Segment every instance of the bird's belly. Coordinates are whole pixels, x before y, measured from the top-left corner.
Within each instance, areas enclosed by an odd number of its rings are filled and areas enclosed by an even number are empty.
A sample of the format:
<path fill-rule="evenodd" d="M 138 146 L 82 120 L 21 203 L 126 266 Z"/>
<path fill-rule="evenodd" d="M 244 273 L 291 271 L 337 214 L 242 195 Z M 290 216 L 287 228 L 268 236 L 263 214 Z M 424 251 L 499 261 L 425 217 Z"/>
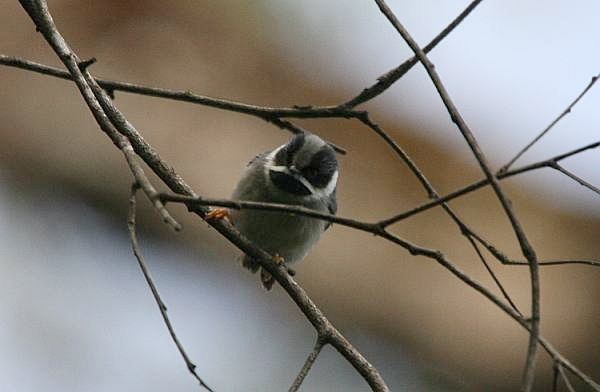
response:
<path fill-rule="evenodd" d="M 246 210 L 232 211 L 232 220 L 237 229 L 260 248 L 274 255 L 276 254 L 283 257 L 287 263 L 291 263 L 302 260 L 309 250 L 318 240 L 325 227 L 325 222 L 318 220 L 296 215 L 270 211 Z"/>

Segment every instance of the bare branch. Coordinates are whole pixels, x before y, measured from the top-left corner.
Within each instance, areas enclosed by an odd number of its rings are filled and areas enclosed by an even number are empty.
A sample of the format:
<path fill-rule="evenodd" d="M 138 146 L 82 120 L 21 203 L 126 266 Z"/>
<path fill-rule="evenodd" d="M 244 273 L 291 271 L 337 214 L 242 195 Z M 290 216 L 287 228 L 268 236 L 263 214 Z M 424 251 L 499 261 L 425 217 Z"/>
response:
<path fill-rule="evenodd" d="M 539 271 L 535 252 L 528 240 L 523 229 L 512 208 L 510 201 L 503 192 L 473 134 L 460 114 L 446 90 L 433 65 L 419 46 L 393 13 L 384 0 L 375 0 L 379 8 L 413 51 L 426 70 L 453 121 L 457 126 L 473 153 L 486 177 L 490 183 L 506 214 L 511 223 L 523 254 L 530 264 L 531 290 L 531 330 L 522 386 L 523 392 L 530 392 L 533 386 L 535 375 L 535 363 L 539 333 L 540 305 Z"/>
<path fill-rule="evenodd" d="M 552 260 L 540 261 L 539 264 L 541 266 L 547 266 L 566 265 L 575 264 L 595 266 L 600 266 L 600 261 L 596 260 L 586 259 L 578 259 L 576 260 Z M 527 261 L 515 261 L 509 260 L 504 264 L 515 265 L 528 265 Z"/>
<path fill-rule="evenodd" d="M 568 105 L 566 109 L 561 112 L 548 126 L 520 151 L 505 165 L 497 172 L 500 173 L 507 171 L 518 159 L 536 143 L 554 127 L 564 117 L 571 112 L 573 108 L 581 99 L 593 86 L 596 82 L 600 76 L 600 72 L 599 74 L 591 78 L 591 80 L 579 95 Z"/>
<path fill-rule="evenodd" d="M 188 207 L 199 206 L 215 206 L 236 209 L 247 209 L 284 212 L 294 215 L 300 215 L 310 217 L 376 234 L 379 230 L 377 224 L 369 223 L 322 212 L 297 205 L 236 200 L 222 199 L 215 199 L 200 197 L 193 197 L 181 195 L 161 193 L 158 197 L 164 202 L 170 202 L 185 203 Z"/>
<path fill-rule="evenodd" d="M 179 91 L 110 80 L 106 79 L 96 78 L 96 82 L 113 98 L 115 91 L 119 91 L 191 103 L 254 116 L 260 118 L 292 133 L 306 132 L 307 131 L 289 121 L 282 120 L 281 117 L 313 118 L 326 117 L 351 117 L 358 112 L 333 106 L 327 107 L 277 108 L 263 106 L 251 105 L 234 101 L 194 94 L 190 91 Z M 65 70 L 12 56 L 0 55 L 0 64 L 43 74 L 67 80 L 72 80 L 71 74 Z M 328 142 L 337 153 L 346 154 L 346 150 L 336 144 Z"/>
<path fill-rule="evenodd" d="M 362 90 L 362 92 L 342 105 L 352 108 L 358 105 L 368 101 L 379 95 L 385 91 L 394 83 L 407 73 L 418 61 L 417 57 L 413 56 L 400 65 L 377 78 L 377 82 L 371 86 Z M 428 53 L 434 48 L 468 16 L 477 6 L 483 0 L 474 0 L 445 28 L 427 45 L 423 49 L 424 53 Z"/>
<path fill-rule="evenodd" d="M 271 118 L 263 118 L 267 121 L 277 126 L 282 129 L 285 129 L 294 134 L 308 133 L 309 131 L 295 124 L 290 121 L 282 119 L 277 117 Z M 347 151 L 343 148 L 330 141 L 326 142 L 338 153 L 342 155 L 346 155 Z"/>
<path fill-rule="evenodd" d="M 558 373 L 560 374 L 560 378 L 558 379 L 562 379 L 565 386 L 569 392 L 576 392 L 576 391 L 570 382 L 568 378 L 568 377 L 564 371 L 564 370 L 560 364 L 558 364 L 557 367 Z"/>
<path fill-rule="evenodd" d="M 164 202 L 173 202 L 186 204 L 188 207 L 196 205 L 220 207 L 236 209 L 248 209 L 286 213 L 318 219 L 335 224 L 352 228 L 379 236 L 385 231 L 380 222 L 367 222 L 321 212 L 297 205 L 225 199 L 220 199 L 197 197 L 193 197 L 182 195 L 162 193 L 157 196 Z M 468 233 L 468 238 L 473 237 L 485 247 L 499 260 L 504 264 L 513 265 L 529 265 L 524 261 L 515 261 L 510 259 L 505 255 L 472 231 Z M 596 266 L 600 266 L 600 261 L 588 260 L 548 260 L 539 262 L 540 265 L 581 264 Z"/>
<path fill-rule="evenodd" d="M 486 178 L 477 181 L 444 196 L 440 197 L 409 210 L 395 215 L 387 219 L 381 220 L 379 224 L 386 227 L 432 208 L 477 190 L 485 186 L 489 185 L 489 180 Z M 497 175 L 497 179 L 501 180 L 530 171 L 544 168 L 551 167 L 554 163 L 588 150 L 600 147 L 600 140 L 569 152 L 558 155 L 554 157 L 505 172 Z"/>
<path fill-rule="evenodd" d="M 467 235 L 467 238 L 476 252 L 476 253 L 488 272 L 506 300 L 514 310 L 522 316 L 522 312 L 518 308 L 510 296 L 493 271 L 479 248 L 477 244 L 473 239 L 471 235 Z"/>
<path fill-rule="evenodd" d="M 448 259 L 442 252 L 422 247 L 412 244 L 389 232 L 383 231 L 381 234 L 382 237 L 403 247 L 409 251 L 412 255 L 419 255 L 434 259 L 445 268 L 464 283 L 477 291 L 493 303 L 509 316 L 519 323 L 525 329 L 531 332 L 531 322 L 516 311 L 509 305 L 505 303 L 479 282 L 469 276 Z M 538 341 L 550 356 L 579 378 L 596 391 L 600 392 L 600 385 L 593 380 L 560 354 L 555 347 L 542 336 L 538 334 Z"/>
<path fill-rule="evenodd" d="M 135 153 L 132 147 L 128 142 L 122 149 L 122 151 L 126 160 L 134 176 L 137 185 L 141 188 L 152 204 L 164 222 L 171 226 L 176 231 L 180 231 L 182 227 L 170 214 L 160 199 L 159 194 L 146 176 L 142 168 L 137 162 L 135 158 Z"/>
<path fill-rule="evenodd" d="M 209 391 L 214 392 L 199 376 L 196 371 L 196 365 L 192 362 L 178 338 L 175 332 L 171 322 L 167 314 L 167 308 L 160 295 L 141 252 L 136 233 L 136 192 L 140 184 L 134 183 L 131 188 L 129 200 L 129 210 L 127 224 L 130 236 L 131 245 L 135 256 L 146 281 L 158 306 L 160 313 L 172 339 L 184 361 L 188 370 L 194 377 L 198 381 L 200 385 Z"/>
<path fill-rule="evenodd" d="M 560 377 L 559 366 L 561 365 L 555 361 L 553 364 L 553 379 L 552 386 L 553 384 L 552 391 L 553 392 L 558 392 L 558 385 Z"/>
<path fill-rule="evenodd" d="M 298 391 L 304 380 L 320 353 L 323 347 L 326 343 L 325 339 L 318 337 L 312 351 L 307 358 L 304 364 L 289 390 L 289 392 L 294 392 Z"/>
<path fill-rule="evenodd" d="M 256 105 L 196 94 L 188 90 L 173 90 L 139 85 L 131 83 L 115 81 L 98 78 L 97 83 L 104 89 L 110 91 L 120 91 L 196 104 L 254 116 L 267 119 L 272 118 L 350 118 L 360 111 L 338 106 L 314 106 L 310 105 L 289 107 L 273 107 Z M 67 80 L 72 80 L 71 74 L 61 69 L 10 56 L 0 55 L 0 64 L 28 70 Z"/>
<path fill-rule="evenodd" d="M 597 194 L 600 195 L 600 189 L 598 188 L 586 181 L 569 171 L 560 165 L 556 162 L 553 162 L 550 166 L 555 169 L 564 174 L 578 183 L 583 186 L 591 190 Z"/>

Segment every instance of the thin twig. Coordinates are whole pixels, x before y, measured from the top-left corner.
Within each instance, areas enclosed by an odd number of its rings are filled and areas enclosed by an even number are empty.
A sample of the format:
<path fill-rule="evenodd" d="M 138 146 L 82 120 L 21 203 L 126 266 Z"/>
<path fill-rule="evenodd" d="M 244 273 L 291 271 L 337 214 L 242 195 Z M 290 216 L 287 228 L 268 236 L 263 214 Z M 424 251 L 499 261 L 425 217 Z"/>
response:
<path fill-rule="evenodd" d="M 229 208 L 238 210 L 243 209 L 283 212 L 294 215 L 299 215 L 319 219 L 327 222 L 334 223 L 364 231 L 369 232 L 374 234 L 378 232 L 378 228 L 376 224 L 356 220 L 318 211 L 319 210 L 310 209 L 303 206 L 296 205 L 262 202 L 222 199 L 218 199 L 199 197 L 191 197 L 183 195 L 160 193 L 159 198 L 164 202 L 172 202 L 183 203 L 189 206 L 213 206 Z"/>
<path fill-rule="evenodd" d="M 415 245 L 387 231 L 383 230 L 380 234 L 380 236 L 403 247 L 413 255 L 418 255 L 427 257 L 435 260 L 465 284 L 474 289 L 484 296 L 517 322 L 525 329 L 530 332 L 532 327 L 530 321 L 521 315 L 509 305 L 505 303 L 479 282 L 471 277 L 461 270 L 445 256 L 442 252 L 435 250 L 422 247 Z M 550 356 L 554 360 L 559 362 L 567 369 L 583 381 L 595 391 L 600 392 L 600 385 L 580 370 L 560 354 L 554 346 L 542 336 L 538 335 L 538 341 Z"/>
<path fill-rule="evenodd" d="M 511 259 L 476 233 L 472 233 L 472 237 L 483 246 L 500 262 L 505 265 L 529 265 L 528 261 L 513 260 Z M 552 260 L 538 261 L 539 266 L 565 265 L 568 264 L 578 264 L 596 266 L 600 266 L 600 261 L 589 260 L 581 259 L 575 260 Z"/>
<path fill-rule="evenodd" d="M 577 264 L 582 265 L 596 266 L 600 268 L 600 261 L 596 260 L 586 259 L 577 259 L 575 260 L 552 260 L 540 261 L 538 265 L 543 266 L 569 265 Z M 518 265 L 522 265 L 524 266 L 529 264 L 525 261 L 521 261 L 507 260 L 506 264 Z"/>
<path fill-rule="evenodd" d="M 558 367 L 558 371 L 561 377 L 559 378 L 562 379 L 565 386 L 569 392 L 576 392 L 575 388 L 574 388 L 569 379 L 567 375 L 561 365 L 559 363 Z"/>
<path fill-rule="evenodd" d="M 533 386 L 535 375 L 535 363 L 539 332 L 540 310 L 540 288 L 539 271 L 536 254 L 512 208 L 511 203 L 501 188 L 490 167 L 474 136 L 451 99 L 433 65 L 416 42 L 396 17 L 384 0 L 374 0 L 381 11 L 413 51 L 426 70 L 453 121 L 457 126 L 473 153 L 486 177 L 489 181 L 509 220 L 519 243 L 523 254 L 530 264 L 531 294 L 531 329 L 523 378 L 522 387 L 522 392 L 530 392 Z"/>
<path fill-rule="evenodd" d="M 341 105 L 351 108 L 368 101 L 379 95 L 388 89 L 393 84 L 408 72 L 412 67 L 418 63 L 417 57 L 413 56 L 397 67 L 389 71 L 377 78 L 377 82 L 371 86 L 362 90 L 361 93 Z M 425 53 L 429 53 L 434 48 L 451 32 L 477 7 L 482 0 L 474 0 L 426 46 L 422 49 Z"/>
<path fill-rule="evenodd" d="M 326 343 L 326 340 L 320 337 L 318 337 L 313 348 L 313 349 L 305 361 L 300 371 L 296 377 L 293 383 L 289 389 L 289 392 L 294 392 L 298 391 L 304 380 L 320 353 L 323 347 Z"/>
<path fill-rule="evenodd" d="M 558 385 L 560 377 L 560 373 L 559 370 L 560 364 L 557 362 L 553 362 L 553 379 L 552 383 L 553 387 L 552 388 L 552 392 L 558 392 Z"/>
<path fill-rule="evenodd" d="M 159 194 L 154 187 L 145 174 L 143 170 L 136 160 L 136 156 L 131 144 L 127 143 L 122 150 L 126 160 L 134 176 L 136 182 L 143 191 L 165 223 L 172 227 L 175 231 L 179 231 L 183 228 L 170 214 L 163 203 L 160 199 Z"/>
<path fill-rule="evenodd" d="M 116 131 L 113 125 L 104 113 L 89 87 L 86 83 L 80 70 L 78 60 L 57 30 L 48 11 L 46 3 L 42 1 L 32 1 L 20 0 L 21 4 L 35 23 L 37 28 L 44 36 L 53 49 L 69 70 L 86 103 L 90 109 L 101 129 L 106 133 L 116 146 L 120 149 L 127 155 L 126 150 L 128 141 Z M 194 367 L 190 367 L 189 358 L 186 362 L 188 369 L 200 383 L 204 387 L 210 390 L 197 374 Z M 157 302 L 161 310 L 164 306 L 162 302 Z M 180 344 L 177 348 L 181 351 Z"/>
<path fill-rule="evenodd" d="M 505 165 L 499 169 L 498 173 L 502 173 L 506 171 L 527 151 L 545 135 L 564 117 L 571 112 L 573 108 L 581 99 L 593 86 L 596 82 L 600 76 L 600 72 L 598 75 L 592 77 L 590 82 L 586 86 L 583 90 L 561 113 L 539 134 L 529 143 L 522 149 Z"/>
<path fill-rule="evenodd" d="M 358 119 L 370 128 L 388 144 L 388 145 L 407 166 L 411 172 L 415 175 L 431 199 L 439 199 L 439 195 L 435 188 L 416 164 L 408 155 L 393 139 L 386 131 L 376 123 L 372 121 L 367 112 Z M 495 274 L 481 254 L 472 237 L 479 237 L 450 207 L 447 203 L 443 202 L 440 204 L 444 210 L 457 225 L 462 235 L 467 238 L 468 242 L 472 246 L 495 283 L 510 304 L 517 310 L 514 302 Z"/>
<path fill-rule="evenodd" d="M 114 97 L 114 92 L 119 91 L 191 103 L 254 116 L 294 133 L 305 132 L 307 131 L 289 121 L 282 120 L 281 117 L 311 118 L 338 117 L 350 118 L 354 116 L 356 112 L 350 109 L 333 106 L 324 106 L 318 107 L 314 106 L 283 108 L 277 108 L 265 106 L 252 105 L 239 102 L 195 94 L 190 91 L 172 90 L 104 79 L 96 78 L 96 82 L 111 96 Z M 0 54 L 0 64 L 51 76 L 66 80 L 72 80 L 72 76 L 68 71 L 16 57 Z M 331 142 L 328 142 L 335 151 L 343 155 L 347 153 L 345 149 Z"/>
<path fill-rule="evenodd" d="M 221 207 L 235 209 L 247 209 L 286 213 L 293 215 L 298 215 L 321 220 L 335 224 L 352 228 L 379 236 L 383 231 L 384 228 L 377 222 L 367 222 L 330 214 L 297 205 L 237 200 L 196 197 L 175 194 L 161 193 L 157 196 L 164 202 L 169 202 L 182 203 L 186 205 L 190 208 L 194 206 L 206 206 Z M 590 260 L 550 260 L 538 262 L 541 265 L 578 264 L 583 264 L 595 266 L 600 266 L 600 261 Z M 493 255 L 505 264 L 528 265 L 526 261 L 515 261 L 510 259 L 487 242 L 481 244 L 494 250 Z M 484 241 L 474 233 L 470 235 L 478 241 Z"/>
<path fill-rule="evenodd" d="M 265 120 L 273 124 L 282 129 L 286 129 L 293 134 L 309 133 L 309 131 L 291 122 L 292 121 L 282 119 L 278 117 L 272 117 L 270 118 L 262 118 Z M 341 155 L 346 155 L 347 151 L 340 146 L 330 141 L 326 141 L 335 151 Z"/>
<path fill-rule="evenodd" d="M 482 188 L 483 187 L 489 185 L 489 180 L 484 178 L 441 197 L 436 198 L 432 200 L 414 208 L 380 221 L 379 224 L 386 227 L 437 206 Z M 597 141 L 571 151 L 553 157 L 545 160 L 523 166 L 503 173 L 498 175 L 496 179 L 501 180 L 534 170 L 551 167 L 554 163 L 586 151 L 600 147 L 600 141 Z"/>
<path fill-rule="evenodd" d="M 506 300 L 515 311 L 522 315 L 522 312 L 518 308 L 500 281 L 495 274 L 482 253 L 477 244 L 473 239 L 471 235 L 467 235 L 467 238 L 474 249 L 475 249 L 476 253 L 488 272 Z"/>
<path fill-rule="evenodd" d="M 196 94 L 188 90 L 175 90 L 146 86 L 130 83 L 97 78 L 97 83 L 104 89 L 108 91 L 120 91 L 161 98 L 197 104 L 210 107 L 239 113 L 252 115 L 263 118 L 287 117 L 300 118 L 351 118 L 358 111 L 340 106 L 326 106 L 298 105 L 291 107 L 274 107 L 257 105 Z M 0 55 L 0 64 L 28 70 L 67 80 L 72 80 L 71 74 L 61 69 L 10 56 Z"/>
<path fill-rule="evenodd" d="M 131 187 L 129 202 L 129 210 L 127 224 L 133 251 L 139 266 L 150 289 L 166 326 L 172 339 L 184 361 L 188 370 L 194 377 L 198 381 L 200 385 L 209 391 L 214 392 L 199 376 L 196 371 L 196 366 L 189 357 L 177 336 L 170 320 L 167 314 L 167 308 L 159 293 L 151 274 L 141 252 L 136 233 L 136 191 L 140 188 L 140 184 L 134 183 Z"/>
<path fill-rule="evenodd" d="M 550 166 L 555 169 L 564 174 L 578 183 L 583 186 L 591 190 L 597 194 L 600 195 L 600 189 L 597 187 L 584 180 L 568 170 L 556 162 L 553 162 Z"/>

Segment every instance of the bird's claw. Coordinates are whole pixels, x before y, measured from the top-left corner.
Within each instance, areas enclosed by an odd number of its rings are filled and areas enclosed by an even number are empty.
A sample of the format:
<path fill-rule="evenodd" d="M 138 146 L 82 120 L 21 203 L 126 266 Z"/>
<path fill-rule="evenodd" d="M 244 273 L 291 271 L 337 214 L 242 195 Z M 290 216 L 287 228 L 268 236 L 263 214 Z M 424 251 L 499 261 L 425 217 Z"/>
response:
<path fill-rule="evenodd" d="M 211 211 L 206 214 L 205 218 L 207 221 L 214 220 L 219 220 L 224 219 L 228 221 L 229 222 L 231 222 L 230 217 L 230 213 L 228 209 L 226 208 L 213 208 L 215 209 L 211 209 Z"/>
<path fill-rule="evenodd" d="M 281 265 L 285 263 L 285 261 L 284 257 L 283 257 L 278 254 L 276 254 L 272 256 L 272 260 L 278 265 Z"/>

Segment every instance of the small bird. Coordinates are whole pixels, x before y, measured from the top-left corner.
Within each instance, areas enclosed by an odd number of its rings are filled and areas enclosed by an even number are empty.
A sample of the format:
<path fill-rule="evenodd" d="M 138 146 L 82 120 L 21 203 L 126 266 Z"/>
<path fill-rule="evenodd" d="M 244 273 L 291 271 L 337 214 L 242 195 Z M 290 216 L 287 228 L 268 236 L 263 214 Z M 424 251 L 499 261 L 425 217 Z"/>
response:
<path fill-rule="evenodd" d="M 242 201 L 268 202 L 302 206 L 322 212 L 335 214 L 337 210 L 336 190 L 339 173 L 337 160 L 333 148 L 313 133 L 297 134 L 286 144 L 268 152 L 256 156 L 247 166 L 232 195 L 232 199 Z M 276 262 L 284 261 L 288 265 L 302 260 L 331 223 L 321 220 L 283 212 L 242 209 L 230 211 L 229 215 L 233 224 L 242 234 L 259 247 L 274 256 Z M 275 280 L 267 271 L 261 270 L 261 281 L 266 290 L 270 290 Z M 259 268 L 258 263 L 245 254 L 241 263 L 252 272 L 257 272 Z M 216 212 L 216 216 L 223 215 Z"/>

